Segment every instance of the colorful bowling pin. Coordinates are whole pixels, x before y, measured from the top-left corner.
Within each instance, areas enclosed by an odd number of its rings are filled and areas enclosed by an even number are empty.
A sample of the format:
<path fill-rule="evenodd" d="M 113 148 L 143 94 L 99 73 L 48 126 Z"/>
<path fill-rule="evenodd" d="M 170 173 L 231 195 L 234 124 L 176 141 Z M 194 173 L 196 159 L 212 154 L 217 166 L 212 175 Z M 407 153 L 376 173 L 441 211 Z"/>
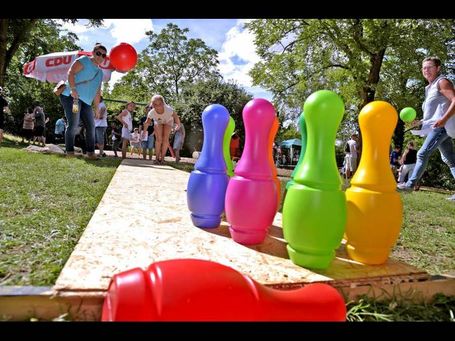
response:
<path fill-rule="evenodd" d="M 281 197 L 281 184 L 279 179 L 278 178 L 278 174 L 274 159 L 273 158 L 273 145 L 277 133 L 279 128 L 279 122 L 278 117 L 275 117 L 275 119 L 270 132 L 269 139 L 269 147 L 272 151 L 269 155 L 270 156 L 269 161 L 272 172 L 273 179 L 276 185 L 277 193 L 277 210 L 279 209 Z"/>
<path fill-rule="evenodd" d="M 307 132 L 304 114 L 303 110 L 299 118 L 298 122 L 301 135 L 301 151 L 300 153 L 298 162 L 291 175 L 291 180 L 287 182 L 286 186 L 286 190 L 291 186 L 293 182 L 293 178 L 295 175 L 296 171 L 300 166 L 303 161 L 304 155 L 305 155 L 307 140 Z"/>
<path fill-rule="evenodd" d="M 346 190 L 347 210 L 346 238 L 348 255 L 354 260 L 367 264 L 383 264 L 387 260 L 391 250 L 398 237 L 402 223 L 402 204 L 400 196 L 396 191 L 396 183 L 389 164 L 389 148 L 392 135 L 398 120 L 398 113 L 389 103 L 382 101 L 374 101 L 366 105 L 359 114 L 359 124 L 363 140 L 362 154 L 358 168 L 351 181 L 351 187 Z"/>
<path fill-rule="evenodd" d="M 229 267 L 210 261 L 194 259 L 175 259 L 152 263 L 147 270 L 136 268 L 114 275 L 108 288 L 102 311 L 102 321 L 346 321 L 346 307 L 342 296 L 337 290 L 327 284 L 319 283 L 309 284 L 300 289 L 286 290 L 272 289 L 261 284 Z"/>
<path fill-rule="evenodd" d="M 243 110 L 243 118 L 245 129 L 245 145 L 243 153 L 234 171 L 235 175 L 230 179 L 226 193 L 226 200 L 225 204 L 226 218 L 230 225 L 229 229 L 233 240 L 244 245 L 258 244 L 263 241 L 276 213 L 277 201 L 276 185 L 273 178 L 269 154 L 273 152 L 269 146 L 269 136 L 277 114 L 272 104 L 264 99 L 259 98 L 248 101 Z"/>
<path fill-rule="evenodd" d="M 200 155 L 195 165 L 195 170 L 191 172 L 187 187 L 187 201 L 188 207 L 191 212 L 191 217 L 194 225 L 201 228 L 214 228 L 218 227 L 221 221 L 221 215 L 224 210 L 224 204 L 226 189 L 229 179 L 226 173 L 226 166 L 223 153 L 223 138 L 229 122 L 229 114 L 227 110 L 224 106 L 217 104 L 207 106 L 202 114 L 202 119 L 204 134 L 203 147 Z"/>
<path fill-rule="evenodd" d="M 335 255 L 335 249 L 341 244 L 346 222 L 346 205 L 345 194 L 341 189 L 341 178 L 338 172 L 335 155 L 335 143 L 336 132 L 344 114 L 344 104 L 342 100 L 336 93 L 326 90 L 321 90 L 310 95 L 304 104 L 305 119 L 307 130 L 307 142 L 304 159 L 296 171 L 293 184 L 289 188 L 284 202 L 283 213 L 283 230 L 285 239 L 288 243 L 287 247 L 290 258 L 295 264 L 309 268 L 324 269 L 328 267 Z"/>
<path fill-rule="evenodd" d="M 229 177 L 232 177 L 234 174 L 233 170 L 234 168 L 230 153 L 230 144 L 233 131 L 234 133 L 235 127 L 235 123 L 234 119 L 230 116 L 228 125 L 225 132 L 223 142 L 223 154 L 226 165 L 227 173 Z"/>

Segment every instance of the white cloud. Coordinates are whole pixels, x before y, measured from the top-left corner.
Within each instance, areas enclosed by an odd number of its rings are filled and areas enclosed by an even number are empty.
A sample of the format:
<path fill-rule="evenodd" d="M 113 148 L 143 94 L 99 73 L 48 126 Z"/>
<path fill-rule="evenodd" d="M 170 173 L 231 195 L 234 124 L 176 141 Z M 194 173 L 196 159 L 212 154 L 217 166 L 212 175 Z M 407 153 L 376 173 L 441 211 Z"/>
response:
<path fill-rule="evenodd" d="M 69 22 L 62 22 L 62 28 L 71 32 L 76 33 L 79 37 L 79 34 L 83 33 L 87 33 L 96 29 L 96 27 L 87 27 L 88 22 L 90 22 L 86 19 L 80 19 L 75 23 L 73 24 Z"/>
<path fill-rule="evenodd" d="M 102 42 L 108 49 L 116 45 L 121 42 L 126 42 L 134 46 L 138 53 L 141 51 L 147 39 L 145 32 L 153 30 L 152 20 L 148 19 L 103 19 L 103 25 L 99 27 L 87 27 L 88 20 L 84 19 L 80 19 L 75 24 L 67 23 L 62 24 L 63 28 L 71 32 L 76 33 L 79 39 L 78 44 L 85 50 L 91 50 L 93 43 L 97 41 Z M 109 84 L 112 86 L 126 74 L 113 71 Z"/>
<path fill-rule="evenodd" d="M 247 20 L 238 20 L 237 24 L 226 33 L 226 39 L 222 46 L 219 56 L 220 64 L 220 71 L 224 78 L 234 80 L 243 86 L 250 87 L 252 86 L 252 81 L 248 73 L 254 65 L 254 64 L 260 60 L 259 56 L 255 53 L 254 35 L 242 27 Z"/>
<path fill-rule="evenodd" d="M 112 36 L 116 40 L 114 44 L 117 44 L 121 42 L 127 42 L 133 44 L 138 42 L 146 38 L 145 31 L 153 31 L 153 27 L 152 20 L 148 19 L 104 19 L 104 26 L 109 29 Z"/>
<path fill-rule="evenodd" d="M 115 71 L 114 70 L 111 74 L 111 78 L 109 82 L 109 85 L 111 89 L 111 91 L 115 84 L 115 83 L 119 81 L 122 77 L 126 75 L 128 73 L 122 73 Z"/>

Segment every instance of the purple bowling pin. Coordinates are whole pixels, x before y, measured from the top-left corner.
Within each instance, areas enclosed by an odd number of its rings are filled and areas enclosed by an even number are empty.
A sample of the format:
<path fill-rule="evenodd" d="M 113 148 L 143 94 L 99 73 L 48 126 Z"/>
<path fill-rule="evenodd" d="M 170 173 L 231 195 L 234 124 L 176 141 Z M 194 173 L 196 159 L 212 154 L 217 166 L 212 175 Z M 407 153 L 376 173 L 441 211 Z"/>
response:
<path fill-rule="evenodd" d="M 191 172 L 187 187 L 187 201 L 188 207 L 191 212 L 192 223 L 196 226 L 202 228 L 215 228 L 219 226 L 221 221 L 221 215 L 224 211 L 225 195 L 229 177 L 226 172 L 226 166 L 223 153 L 223 138 L 228 125 L 230 116 L 227 110 L 224 106 L 217 104 L 212 104 L 205 108 L 202 114 L 202 119 L 204 135 L 203 146 L 200 157 L 194 166 L 195 170 Z"/>
<path fill-rule="evenodd" d="M 235 175 L 230 180 L 226 192 L 226 200 L 225 205 L 227 222 L 229 222 L 231 235 L 235 242 L 247 245 L 262 243 L 272 223 L 276 212 L 277 202 L 277 191 L 269 161 L 272 151 L 269 147 L 269 136 L 277 114 L 272 104 L 264 99 L 259 98 L 252 100 L 246 104 L 243 110 L 243 117 L 245 129 L 245 147 L 241 158 L 234 171 Z"/>

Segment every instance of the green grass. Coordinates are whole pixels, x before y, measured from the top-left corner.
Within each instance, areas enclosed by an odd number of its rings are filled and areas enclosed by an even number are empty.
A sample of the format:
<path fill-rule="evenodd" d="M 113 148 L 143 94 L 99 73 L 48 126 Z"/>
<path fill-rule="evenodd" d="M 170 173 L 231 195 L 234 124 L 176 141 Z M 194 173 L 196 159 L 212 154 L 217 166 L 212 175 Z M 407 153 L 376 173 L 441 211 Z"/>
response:
<path fill-rule="evenodd" d="M 355 301 L 351 301 L 347 303 L 347 320 L 351 322 L 378 321 L 390 322 L 405 321 L 436 321 L 455 322 L 455 296 L 447 296 L 440 294 L 436 294 L 431 302 L 421 303 L 423 302 L 415 303 L 412 298 L 404 297 L 397 297 L 379 301 L 365 296 L 361 297 Z"/>
<path fill-rule="evenodd" d="M 399 240 L 393 250 L 393 256 L 396 258 L 423 269 L 432 274 L 441 274 L 455 271 L 455 202 L 446 200 L 449 195 L 441 193 L 426 191 L 420 191 L 410 194 L 401 194 L 404 210 L 404 220 L 400 234 Z"/>
<path fill-rule="evenodd" d="M 86 161 L 82 159 L 26 152 L 20 149 L 25 145 L 17 145 L 12 139 L 4 141 L 0 147 L 0 251 L 0 285 L 25 285 L 44 286 L 53 285 L 101 199 L 120 161 L 119 159 L 105 159 L 97 161 Z"/>

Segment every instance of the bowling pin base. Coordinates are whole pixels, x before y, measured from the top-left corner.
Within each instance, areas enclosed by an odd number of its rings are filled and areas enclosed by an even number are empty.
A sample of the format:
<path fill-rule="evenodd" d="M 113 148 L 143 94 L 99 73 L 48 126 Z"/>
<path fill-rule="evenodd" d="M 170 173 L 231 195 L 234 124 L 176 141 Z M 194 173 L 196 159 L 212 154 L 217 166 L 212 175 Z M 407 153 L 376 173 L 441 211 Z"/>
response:
<path fill-rule="evenodd" d="M 335 256 L 335 251 L 330 251 L 332 252 L 321 254 L 323 253 L 313 253 L 308 250 L 297 250 L 293 248 L 288 244 L 287 247 L 288 253 L 291 260 L 294 264 L 307 268 L 314 269 L 324 269 L 328 268 L 332 261 Z"/>
<path fill-rule="evenodd" d="M 390 249 L 379 248 L 373 249 L 369 248 L 368 250 L 363 250 L 357 247 L 357 248 L 347 243 L 346 248 L 349 257 L 354 260 L 364 264 L 373 265 L 377 265 L 384 264 L 387 260 L 389 256 Z"/>
<path fill-rule="evenodd" d="M 264 240 L 267 234 L 267 231 L 257 230 L 253 230 L 247 231 L 241 230 L 232 226 L 229 229 L 232 239 L 236 242 L 243 245 L 250 245 L 261 244 Z"/>
<path fill-rule="evenodd" d="M 221 216 L 217 215 L 205 215 L 203 216 L 199 215 L 191 214 L 191 218 L 193 223 L 196 227 L 203 228 L 218 228 L 221 222 Z"/>

